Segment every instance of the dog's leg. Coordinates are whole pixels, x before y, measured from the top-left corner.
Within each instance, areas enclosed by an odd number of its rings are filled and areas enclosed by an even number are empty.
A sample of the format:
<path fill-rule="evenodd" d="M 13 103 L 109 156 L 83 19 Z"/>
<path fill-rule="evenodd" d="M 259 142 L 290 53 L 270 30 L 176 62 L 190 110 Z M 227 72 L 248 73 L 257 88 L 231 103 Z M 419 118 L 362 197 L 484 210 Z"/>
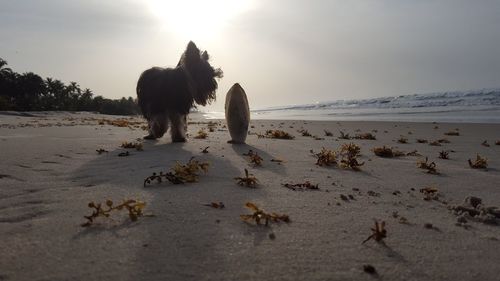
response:
<path fill-rule="evenodd" d="M 175 142 L 186 142 L 187 120 L 187 115 L 183 115 L 178 113 L 173 113 L 169 115 L 169 118 L 171 122 L 172 127 L 171 131 L 172 141 Z"/>
<path fill-rule="evenodd" d="M 152 117 L 148 120 L 149 133 L 148 135 L 143 138 L 145 139 L 154 139 L 161 138 L 168 129 L 168 120 L 166 114 L 157 114 L 157 115 L 150 116 Z"/>

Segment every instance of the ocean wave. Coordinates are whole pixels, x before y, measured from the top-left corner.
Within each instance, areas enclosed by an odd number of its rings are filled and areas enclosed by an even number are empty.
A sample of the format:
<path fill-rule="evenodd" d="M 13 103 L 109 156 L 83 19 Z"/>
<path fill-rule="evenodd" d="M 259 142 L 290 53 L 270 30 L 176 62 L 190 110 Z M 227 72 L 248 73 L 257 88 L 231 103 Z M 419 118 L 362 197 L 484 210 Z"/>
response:
<path fill-rule="evenodd" d="M 459 106 L 465 107 L 470 106 L 500 106 L 500 89 L 484 89 L 480 90 L 463 92 L 446 92 L 423 94 L 404 95 L 393 97 L 386 97 L 366 99 L 350 100 L 341 100 L 311 104 L 284 106 L 253 110 L 253 112 L 293 110 L 315 110 L 350 109 L 357 108 L 361 109 L 366 108 L 415 108 L 436 107 Z"/>

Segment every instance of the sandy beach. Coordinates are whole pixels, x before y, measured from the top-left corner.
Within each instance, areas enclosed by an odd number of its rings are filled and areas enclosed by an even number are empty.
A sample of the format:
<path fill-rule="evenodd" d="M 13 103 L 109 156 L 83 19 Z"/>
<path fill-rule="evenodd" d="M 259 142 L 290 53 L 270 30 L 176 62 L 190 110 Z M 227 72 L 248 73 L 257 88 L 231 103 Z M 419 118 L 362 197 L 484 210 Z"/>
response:
<path fill-rule="evenodd" d="M 246 146 L 225 143 L 230 139 L 224 120 L 205 120 L 198 114 L 190 114 L 189 139 L 187 143 L 172 143 L 168 134 L 157 141 L 143 141 L 145 121 L 138 117 L 120 117 L 87 113 L 35 113 L 23 114 L 3 112 L 0 119 L 0 280 L 374 280 L 498 280 L 500 253 L 500 211 L 490 207 L 500 207 L 500 144 L 500 124 L 295 121 L 264 120 L 252 121 Z M 144 188 L 144 180 L 153 173 L 168 172 L 177 162 L 184 164 L 192 158 L 209 164 L 208 172 L 200 174 L 197 182 L 181 184 L 151 182 Z M 144 215 L 133 223 L 125 210 L 113 212 L 109 218 L 99 217 L 88 227 L 80 226 L 92 212 L 88 202 L 103 203 L 108 199 L 118 204 L 127 198 L 145 202 Z M 361 148 L 360 171 L 334 166 L 318 166 L 316 155 L 322 148 L 337 150 L 345 143 L 354 143 Z M 250 201 L 267 212 L 289 215 L 290 222 L 270 222 L 268 226 L 242 221 L 240 215 L 253 213 L 244 204 Z M 390 158 L 377 157 L 372 150 L 383 145 L 411 155 Z M 375 220 L 385 221 L 386 237 L 378 242 L 373 239 L 361 243 L 371 235 Z M 255 188 L 238 185 L 234 177 L 243 177 L 245 168 L 260 181 Z M 258 137 L 268 130 L 284 130 L 296 138 L 289 140 Z M 477 154 L 487 159 L 488 169 L 472 169 L 467 159 L 475 160 Z M 435 164 L 437 174 L 428 173 L 416 165 L 426 157 Z M 339 139 L 340 131 L 353 137 L 365 133 L 372 133 L 377 139 Z M 251 150 L 263 158 L 262 166 L 254 166 L 245 154 Z M 121 148 L 122 142 L 142 142 L 143 151 Z M 318 185 L 318 189 L 288 188 L 283 184 L 306 183 Z M 204 139 L 194 138 L 202 127 L 209 135 Z M 376 274 L 364 271 L 366 265 L 374 266 Z M 219 209 L 208 205 L 223 202 L 225 208 Z M 448 152 L 449 159 L 438 158 L 441 151 Z M 444 139 L 438 147 L 428 143 Z M 470 196 L 482 199 L 481 204 L 475 199 L 464 202 Z M 304 136 L 299 130 L 306 130 L 313 136 Z M 117 156 L 127 150 L 130 155 L 122 157 Z M 324 130 L 330 131 L 333 136 L 325 136 Z M 108 151 L 99 154 L 98 148 Z M 398 142 L 402 137 L 407 143 Z"/>

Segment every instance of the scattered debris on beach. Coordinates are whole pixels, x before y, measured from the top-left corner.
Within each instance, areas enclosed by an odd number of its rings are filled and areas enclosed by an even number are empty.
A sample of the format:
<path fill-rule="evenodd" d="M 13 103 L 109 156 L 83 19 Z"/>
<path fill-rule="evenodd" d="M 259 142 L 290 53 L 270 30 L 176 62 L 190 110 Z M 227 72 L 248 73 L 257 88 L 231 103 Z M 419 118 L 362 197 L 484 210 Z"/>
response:
<path fill-rule="evenodd" d="M 385 145 L 381 147 L 375 147 L 371 150 L 375 153 L 374 154 L 380 157 L 389 158 L 404 156 L 405 154 L 404 152 L 393 149 L 395 148 L 387 147 Z"/>
<path fill-rule="evenodd" d="M 113 207 L 114 202 L 108 199 L 105 203 L 107 208 L 105 210 L 101 203 L 97 203 L 91 202 L 88 205 L 89 208 L 93 209 L 92 214 L 88 216 L 83 216 L 88 221 L 80 225 L 83 227 L 87 227 L 91 226 L 94 222 L 96 218 L 101 217 L 110 217 L 110 213 L 113 211 L 119 211 L 124 209 L 128 211 L 129 218 L 133 221 L 137 221 L 138 217 L 143 216 L 143 209 L 146 204 L 140 201 L 132 199 L 126 200 L 122 203 Z"/>
<path fill-rule="evenodd" d="M 240 215 L 240 217 L 243 221 L 248 222 L 252 220 L 255 221 L 256 225 L 260 225 L 262 220 L 263 222 L 264 220 L 264 225 L 267 226 L 269 225 L 269 222 L 277 222 L 275 223 L 282 222 L 289 223 L 290 219 L 288 215 L 282 214 L 282 215 L 275 213 L 267 213 L 261 209 L 255 204 L 250 202 L 245 203 L 245 207 L 249 208 L 253 213 L 254 214 Z"/>
<path fill-rule="evenodd" d="M 134 149 L 134 148 L 138 151 L 143 151 L 143 144 L 139 142 L 122 142 L 121 147 L 127 149 Z"/>
<path fill-rule="evenodd" d="M 442 159 L 449 159 L 449 152 L 445 150 L 443 150 L 439 152 L 439 158 Z"/>
<path fill-rule="evenodd" d="M 212 202 L 209 204 L 204 204 L 204 206 L 213 207 L 211 208 L 220 209 L 224 209 L 225 207 L 224 203 L 222 202 Z"/>
<path fill-rule="evenodd" d="M 203 148 L 201 152 L 202 153 L 206 154 L 210 152 L 208 150 L 209 146 L 208 146 L 204 148 Z"/>
<path fill-rule="evenodd" d="M 363 133 L 359 134 L 356 134 L 354 138 L 355 139 L 372 140 L 376 140 L 376 136 L 371 133 Z"/>
<path fill-rule="evenodd" d="M 301 129 L 296 132 L 298 132 L 303 136 L 307 137 L 311 137 L 312 136 L 309 132 L 309 131 L 305 129 Z"/>
<path fill-rule="evenodd" d="M 460 134 L 458 130 L 454 130 L 444 133 L 444 135 L 451 136 L 459 136 Z"/>
<path fill-rule="evenodd" d="M 485 140 L 480 144 L 485 147 L 490 147 L 490 144 L 486 141 L 488 140 Z"/>
<path fill-rule="evenodd" d="M 440 139 L 438 139 L 437 142 L 441 144 L 444 143 L 450 143 L 450 141 L 448 139 L 444 138 Z"/>
<path fill-rule="evenodd" d="M 170 169 L 173 171 L 165 173 L 161 172 L 159 174 L 153 173 L 152 176 L 147 177 L 144 181 L 144 187 L 149 184 L 153 181 L 157 181 L 159 183 L 163 182 L 163 178 L 164 179 L 174 184 L 180 184 L 196 182 L 198 181 L 199 174 L 202 170 L 206 174 L 208 171 L 209 163 L 196 160 L 195 161 L 193 156 L 185 165 L 183 165 L 177 162 L 173 168 Z"/>
<path fill-rule="evenodd" d="M 122 152 L 117 155 L 120 157 L 126 157 L 132 155 L 128 152 L 130 151 L 124 151 L 126 152 Z"/>
<path fill-rule="evenodd" d="M 209 121 L 207 125 L 207 126 L 209 130 L 209 132 L 215 132 L 215 130 L 218 125 L 216 122 Z"/>
<path fill-rule="evenodd" d="M 261 138 L 266 138 L 281 139 L 285 139 L 290 140 L 295 138 L 295 137 L 284 131 L 280 130 L 267 130 L 265 134 L 258 134 L 258 137 Z"/>
<path fill-rule="evenodd" d="M 417 167 L 421 169 L 426 169 L 428 174 L 439 174 L 437 171 L 435 162 L 428 162 L 428 157 L 426 157 L 425 160 L 421 160 L 417 162 Z"/>
<path fill-rule="evenodd" d="M 254 166 L 262 166 L 263 158 L 258 155 L 257 153 L 250 149 L 248 152 L 243 154 L 244 156 L 248 156 L 251 164 L 254 164 Z"/>
<path fill-rule="evenodd" d="M 363 268 L 364 272 L 365 272 L 372 275 L 377 275 L 377 272 L 374 266 L 367 264 L 362 266 L 364 267 Z"/>
<path fill-rule="evenodd" d="M 233 179 L 237 180 L 237 184 L 242 186 L 244 185 L 248 187 L 252 187 L 254 188 L 256 187 L 258 183 L 258 179 L 252 174 L 249 174 L 248 170 L 246 169 L 244 169 L 245 173 L 245 177 L 236 177 Z"/>
<path fill-rule="evenodd" d="M 324 130 L 325 137 L 326 136 L 333 136 L 333 133 L 332 132 L 328 130 Z"/>
<path fill-rule="evenodd" d="M 486 169 L 488 165 L 487 160 L 488 159 L 481 157 L 478 153 L 474 162 L 470 159 L 468 159 L 469 166 L 472 168 L 477 169 Z"/>
<path fill-rule="evenodd" d="M 118 127 L 138 128 L 144 126 L 145 122 L 143 121 L 136 121 L 135 122 L 133 118 L 125 119 L 122 118 L 118 119 L 107 119 L 101 118 L 103 119 L 87 118 L 83 118 L 82 121 L 88 121 L 90 120 L 97 121 L 98 125 L 108 125 Z"/>
<path fill-rule="evenodd" d="M 380 193 L 370 190 L 368 192 L 367 190 L 367 195 L 369 196 L 376 197 L 380 197 L 381 195 Z"/>
<path fill-rule="evenodd" d="M 206 132 L 202 129 L 200 129 L 197 133 L 197 135 L 193 137 L 196 139 L 206 139 L 208 137 L 208 133 Z"/>
<path fill-rule="evenodd" d="M 317 184 L 312 184 L 308 181 L 303 182 L 305 183 L 298 183 L 294 184 L 290 183 L 281 184 L 285 187 L 291 190 L 296 191 L 315 190 L 319 190 L 319 185 Z"/>
<path fill-rule="evenodd" d="M 325 148 L 321 148 L 323 149 L 318 153 L 313 153 L 315 152 L 311 151 L 317 158 L 317 160 L 316 165 L 321 166 L 329 166 L 336 165 L 337 163 L 337 153 L 334 151 Z"/>
<path fill-rule="evenodd" d="M 380 223 L 376 220 L 373 222 L 375 223 L 374 228 L 371 228 L 372 234 L 366 239 L 361 243 L 363 244 L 371 239 L 375 240 L 377 242 L 381 242 L 383 239 L 387 237 L 387 232 L 385 228 L 385 221 L 383 221 Z"/>
<path fill-rule="evenodd" d="M 406 156 L 422 156 L 417 150 L 413 150 L 413 151 L 406 153 Z"/>
<path fill-rule="evenodd" d="M 435 228 L 433 224 L 431 223 L 424 223 L 424 228 L 429 229 L 434 229 Z"/>
<path fill-rule="evenodd" d="M 106 153 L 110 152 L 102 148 L 100 148 L 95 151 L 99 154 L 99 155 L 103 153 Z"/>
<path fill-rule="evenodd" d="M 364 162 L 359 163 L 357 158 L 360 156 L 360 147 L 357 145 L 353 143 L 348 143 L 350 144 L 342 144 L 339 154 L 341 156 L 340 165 L 343 168 L 348 168 L 353 170 L 358 171 L 360 170 L 360 166 L 364 165 Z"/>
<path fill-rule="evenodd" d="M 438 194 L 438 189 L 434 187 L 426 187 L 419 190 L 424 196 L 424 198 L 423 199 L 427 201 L 434 200 L 438 200 L 439 192 Z"/>
<path fill-rule="evenodd" d="M 401 217 L 397 211 L 395 211 L 392 213 L 392 217 L 398 219 L 398 223 L 403 224 L 410 225 L 410 223 L 406 217 L 402 216 Z"/>
<path fill-rule="evenodd" d="M 436 141 L 429 142 L 429 145 L 434 146 L 441 146 L 441 143 L 440 142 L 436 140 Z"/>
<path fill-rule="evenodd" d="M 464 199 L 464 202 L 460 205 L 453 206 L 449 206 L 449 208 L 455 215 L 459 216 L 458 224 L 463 224 L 467 222 L 467 217 L 468 219 L 488 224 L 496 225 L 500 224 L 500 209 L 497 207 L 488 207 L 484 206 L 481 198 L 473 196 L 469 196 Z"/>
<path fill-rule="evenodd" d="M 397 142 L 403 144 L 407 144 L 408 142 L 408 138 L 405 138 L 407 137 L 401 135 L 399 139 L 398 138 Z"/>
<path fill-rule="evenodd" d="M 337 138 L 341 139 L 345 139 L 347 140 L 351 139 L 351 138 L 348 133 L 344 133 L 343 131 L 338 131 L 340 132 L 340 136 Z"/>

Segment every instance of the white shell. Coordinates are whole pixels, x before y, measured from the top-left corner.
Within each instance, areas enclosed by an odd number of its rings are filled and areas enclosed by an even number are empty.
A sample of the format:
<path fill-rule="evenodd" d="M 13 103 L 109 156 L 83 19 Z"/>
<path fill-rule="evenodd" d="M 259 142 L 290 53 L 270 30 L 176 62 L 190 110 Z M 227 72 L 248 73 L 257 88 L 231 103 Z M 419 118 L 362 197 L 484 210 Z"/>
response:
<path fill-rule="evenodd" d="M 248 133 L 248 129 L 250 121 L 250 113 L 249 106 L 246 94 L 242 87 L 237 83 L 231 87 L 226 96 L 225 107 L 225 115 L 228 128 L 230 135 L 232 139 L 229 143 L 245 143 L 246 138 Z"/>

